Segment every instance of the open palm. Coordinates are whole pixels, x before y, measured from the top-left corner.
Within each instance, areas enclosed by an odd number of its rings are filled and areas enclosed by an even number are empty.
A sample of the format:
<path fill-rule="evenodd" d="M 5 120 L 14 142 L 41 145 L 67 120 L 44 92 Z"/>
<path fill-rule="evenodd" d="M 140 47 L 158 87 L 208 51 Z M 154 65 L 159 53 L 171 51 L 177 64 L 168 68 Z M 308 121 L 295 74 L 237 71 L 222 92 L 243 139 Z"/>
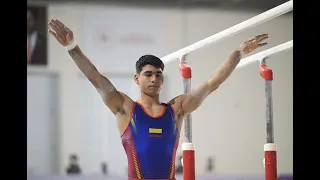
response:
<path fill-rule="evenodd" d="M 260 34 L 262 35 L 258 35 L 254 37 L 250 38 L 244 42 L 240 45 L 240 50 L 246 55 L 250 53 L 256 49 L 263 46 L 267 45 L 267 43 L 262 43 L 262 41 L 266 40 L 268 38 L 268 34 Z"/>
<path fill-rule="evenodd" d="M 52 19 L 52 20 L 48 22 L 48 25 L 52 28 L 48 30 L 51 35 L 56 38 L 56 39 L 61 45 L 66 46 L 67 46 L 72 43 L 74 39 L 73 32 L 60 21 L 56 19 Z"/>

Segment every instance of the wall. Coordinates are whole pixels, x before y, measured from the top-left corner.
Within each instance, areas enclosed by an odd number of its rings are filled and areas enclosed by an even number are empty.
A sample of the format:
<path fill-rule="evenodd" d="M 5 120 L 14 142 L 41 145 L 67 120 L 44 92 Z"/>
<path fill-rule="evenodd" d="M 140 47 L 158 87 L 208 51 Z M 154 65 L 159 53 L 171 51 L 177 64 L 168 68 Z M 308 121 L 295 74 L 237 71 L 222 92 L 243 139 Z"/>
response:
<path fill-rule="evenodd" d="M 202 106 L 193 113 L 193 139 L 196 145 L 196 164 L 198 173 L 204 172 L 206 156 L 213 156 L 217 162 L 216 172 L 233 174 L 246 173 L 256 174 L 264 171 L 262 164 L 263 152 L 263 146 L 265 142 L 265 110 L 264 83 L 258 72 L 258 65 L 256 64 L 235 71 L 231 76 L 220 88 L 204 101 Z M 228 11 L 213 9 L 193 9 L 183 13 L 178 9 L 160 9 L 165 12 L 165 24 L 163 28 L 166 46 L 165 53 L 169 53 L 236 24 L 256 15 L 262 12 L 246 12 Z M 59 169 L 63 172 L 67 159 L 68 153 L 79 152 L 81 143 L 78 119 L 77 91 L 77 76 L 79 72 L 73 62 L 65 51 L 54 39 L 49 37 L 49 68 L 60 72 L 61 78 L 60 91 L 60 136 Z M 273 85 L 275 132 L 275 140 L 278 145 L 278 168 L 280 173 L 292 172 L 292 50 L 273 57 L 268 64 L 273 69 L 275 77 Z M 193 68 L 193 87 L 207 79 L 212 72 L 229 54 L 235 48 L 245 39 L 258 34 L 268 32 L 270 36 L 269 45 L 261 50 L 269 48 L 292 39 L 292 15 L 284 15 L 245 32 L 201 50 L 190 55 L 190 64 Z M 83 11 L 89 6 L 69 4 L 54 4 L 49 7 L 48 19 L 59 18 L 74 31 L 79 45 L 84 47 L 83 32 Z M 178 69 L 178 62 L 175 62 L 166 67 L 166 73 L 170 75 L 169 84 L 170 89 L 169 96 L 173 97 L 183 92 L 181 80 Z M 182 15 L 187 15 L 187 28 L 183 32 Z M 101 72 L 107 71 L 102 67 L 97 67 Z M 159 54 L 160 58 L 165 54 Z M 188 35 L 183 37 L 183 33 Z"/>
<path fill-rule="evenodd" d="M 58 98 L 58 84 L 59 76 L 54 73 L 28 73 L 27 76 L 27 146 L 27 168 L 28 174 L 35 174 L 46 175 L 56 171 L 57 153 L 57 146 L 56 139 L 58 133 L 56 126 L 57 124 L 58 108 L 57 96 Z"/>

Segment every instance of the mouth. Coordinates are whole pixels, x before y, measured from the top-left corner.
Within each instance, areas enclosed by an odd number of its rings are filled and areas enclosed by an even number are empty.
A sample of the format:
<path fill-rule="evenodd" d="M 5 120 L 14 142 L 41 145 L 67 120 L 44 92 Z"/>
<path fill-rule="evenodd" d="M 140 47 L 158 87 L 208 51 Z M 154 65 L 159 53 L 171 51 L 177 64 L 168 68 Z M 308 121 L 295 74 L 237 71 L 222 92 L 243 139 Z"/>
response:
<path fill-rule="evenodd" d="M 158 86 L 151 85 L 153 86 L 149 86 L 149 88 L 156 89 L 161 88 Z"/>

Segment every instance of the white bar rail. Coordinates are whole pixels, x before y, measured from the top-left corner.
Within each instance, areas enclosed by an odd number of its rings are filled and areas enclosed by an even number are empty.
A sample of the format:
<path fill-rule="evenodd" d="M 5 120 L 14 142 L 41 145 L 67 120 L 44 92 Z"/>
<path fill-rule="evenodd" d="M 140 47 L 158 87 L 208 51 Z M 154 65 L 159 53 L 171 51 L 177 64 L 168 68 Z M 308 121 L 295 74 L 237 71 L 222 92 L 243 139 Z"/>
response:
<path fill-rule="evenodd" d="M 179 50 L 163 57 L 161 59 L 165 65 L 175 60 L 177 60 L 183 55 L 189 54 L 194 51 L 207 46 L 213 43 L 214 43 L 239 33 L 245 30 L 253 27 L 282 15 L 288 12 L 293 10 L 293 0 L 289 1 L 269 10 L 240 23 L 220 32 L 204 39 L 197 42 Z"/>

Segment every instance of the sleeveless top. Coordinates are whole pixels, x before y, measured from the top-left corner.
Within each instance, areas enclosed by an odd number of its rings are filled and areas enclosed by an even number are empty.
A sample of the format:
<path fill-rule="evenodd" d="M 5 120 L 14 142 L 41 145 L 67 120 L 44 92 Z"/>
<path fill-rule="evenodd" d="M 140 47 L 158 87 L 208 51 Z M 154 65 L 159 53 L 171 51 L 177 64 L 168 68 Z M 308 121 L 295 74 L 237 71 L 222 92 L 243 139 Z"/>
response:
<path fill-rule="evenodd" d="M 167 104 L 163 104 L 164 109 L 161 115 L 157 117 L 150 116 L 139 102 L 135 102 L 132 112 L 131 120 L 127 128 L 121 136 L 123 146 L 125 150 L 128 161 L 128 180 L 151 179 L 158 179 L 175 180 L 175 165 L 176 153 L 179 143 L 179 133 L 176 124 L 175 113 L 173 107 Z"/>

